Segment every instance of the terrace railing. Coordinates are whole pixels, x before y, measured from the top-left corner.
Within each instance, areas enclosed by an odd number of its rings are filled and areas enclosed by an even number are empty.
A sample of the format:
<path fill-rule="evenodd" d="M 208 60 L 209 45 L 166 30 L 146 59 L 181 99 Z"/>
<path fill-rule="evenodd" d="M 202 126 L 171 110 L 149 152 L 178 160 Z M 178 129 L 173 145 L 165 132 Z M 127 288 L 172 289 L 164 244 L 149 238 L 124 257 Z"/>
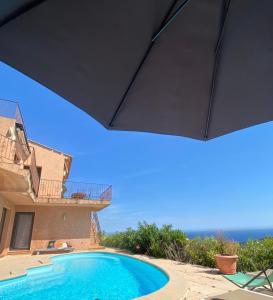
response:
<path fill-rule="evenodd" d="M 7 137 L 5 134 L 1 136 L 0 141 L 1 152 L 1 156 L 11 161 L 17 159 L 20 161 L 25 161 L 31 153 L 29 147 L 27 143 L 27 139 L 26 132 L 20 108 L 18 103 L 10 100 L 6 100 L 0 99 L 0 116 L 6 118 L 10 119 L 14 119 L 16 124 L 15 128 L 15 132 L 13 133 L 14 137 L 13 139 Z"/>
<path fill-rule="evenodd" d="M 51 180 L 41 179 L 40 181 L 38 197 L 41 198 L 51 198 L 51 199 L 55 198 L 57 199 L 64 198 L 63 195 L 65 191 L 65 189 L 62 181 L 55 180 Z"/>
<path fill-rule="evenodd" d="M 112 185 L 89 183 L 83 183 L 67 181 L 49 180 L 45 179 L 41 179 L 39 189 L 39 198 L 64 198 L 68 199 L 89 200 L 106 200 L 111 201 L 112 197 Z"/>
<path fill-rule="evenodd" d="M 20 108 L 19 104 L 17 102 L 9 100 L 0 99 L 0 116 L 2 116 L 8 118 L 15 119 L 17 124 L 20 124 L 24 129 L 25 130 L 23 119 Z"/>

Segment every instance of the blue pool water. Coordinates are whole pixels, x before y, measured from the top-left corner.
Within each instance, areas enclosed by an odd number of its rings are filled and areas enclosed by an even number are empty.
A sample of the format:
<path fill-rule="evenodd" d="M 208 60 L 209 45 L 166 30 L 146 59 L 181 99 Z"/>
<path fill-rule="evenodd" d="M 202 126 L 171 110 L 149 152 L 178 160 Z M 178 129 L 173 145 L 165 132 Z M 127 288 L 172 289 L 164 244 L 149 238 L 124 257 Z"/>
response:
<path fill-rule="evenodd" d="M 11 300 L 67 300 L 127 300 L 142 296 L 153 292 L 164 286 L 168 281 L 168 277 L 159 269 L 147 263 L 122 255 L 99 252 L 91 253 L 82 253 L 57 256 L 52 258 L 53 264 L 28 270 L 27 275 L 21 277 L 0 282 L 0 299 Z"/>

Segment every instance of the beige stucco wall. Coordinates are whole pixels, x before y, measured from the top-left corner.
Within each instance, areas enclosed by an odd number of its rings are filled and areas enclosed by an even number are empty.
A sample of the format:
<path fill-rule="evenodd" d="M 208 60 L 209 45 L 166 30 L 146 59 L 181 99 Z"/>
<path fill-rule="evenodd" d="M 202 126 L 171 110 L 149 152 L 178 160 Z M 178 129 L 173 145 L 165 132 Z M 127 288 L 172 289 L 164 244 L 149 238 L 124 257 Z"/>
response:
<path fill-rule="evenodd" d="M 4 207 L 8 209 L 6 217 L 6 219 L 4 227 L 3 234 L 0 245 L 0 257 L 6 255 L 9 249 L 10 242 L 12 233 L 13 224 L 15 212 L 15 208 L 12 202 L 0 198 L 0 219 L 2 215 L 2 211 Z"/>
<path fill-rule="evenodd" d="M 14 127 L 15 125 L 15 119 L 10 118 L 6 118 L 1 116 L 0 119 L 0 134 L 6 136 L 7 133 L 10 127 Z"/>
<path fill-rule="evenodd" d="M 55 151 L 29 141 L 29 145 L 33 147 L 35 149 L 36 161 L 36 165 L 40 167 L 42 167 L 41 176 L 42 179 L 53 180 L 58 180 L 62 181 L 64 176 L 64 168 L 65 158 L 64 154 L 56 152 Z"/>
<path fill-rule="evenodd" d="M 16 212 L 34 212 L 35 216 L 32 236 L 31 249 L 32 250 L 39 248 L 46 248 L 49 240 L 56 240 L 60 242 L 69 242 L 75 249 L 84 250 L 88 250 L 92 246 L 93 238 L 91 235 L 91 218 L 90 220 L 91 209 L 79 207 L 61 207 L 39 206 L 16 206 Z"/>

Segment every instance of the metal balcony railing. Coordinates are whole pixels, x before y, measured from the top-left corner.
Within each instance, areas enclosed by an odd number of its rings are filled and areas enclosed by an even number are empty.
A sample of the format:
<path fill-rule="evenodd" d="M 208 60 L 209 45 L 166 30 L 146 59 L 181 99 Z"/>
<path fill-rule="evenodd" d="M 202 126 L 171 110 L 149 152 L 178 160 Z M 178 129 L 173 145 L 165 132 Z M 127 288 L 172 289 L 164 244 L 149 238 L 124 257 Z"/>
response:
<path fill-rule="evenodd" d="M 13 131 L 9 133 L 11 137 L 8 137 L 6 132 L 2 132 L 2 135 L 0 139 L 1 152 L 1 156 L 9 160 L 13 161 L 14 157 L 20 161 L 25 161 L 30 154 L 30 150 L 27 142 L 27 138 L 23 120 L 19 105 L 18 103 L 10 100 L 6 100 L 0 99 L 0 117 L 11 119 L 15 120 L 15 127 L 13 123 L 6 123 L 7 128 L 9 126 L 13 127 Z M 5 129 L 8 130 L 8 128 Z"/>
<path fill-rule="evenodd" d="M 9 100 L 0 99 L 0 116 L 7 118 L 15 119 L 17 124 L 20 124 L 23 128 L 25 130 L 23 119 L 20 108 L 19 104 L 17 102 Z"/>
<path fill-rule="evenodd" d="M 89 183 L 83 183 L 67 181 L 63 182 L 64 181 L 42 179 L 40 181 L 38 197 L 41 198 L 47 198 L 54 199 L 61 198 L 83 200 L 106 200 L 111 201 L 112 197 L 112 185 Z"/>

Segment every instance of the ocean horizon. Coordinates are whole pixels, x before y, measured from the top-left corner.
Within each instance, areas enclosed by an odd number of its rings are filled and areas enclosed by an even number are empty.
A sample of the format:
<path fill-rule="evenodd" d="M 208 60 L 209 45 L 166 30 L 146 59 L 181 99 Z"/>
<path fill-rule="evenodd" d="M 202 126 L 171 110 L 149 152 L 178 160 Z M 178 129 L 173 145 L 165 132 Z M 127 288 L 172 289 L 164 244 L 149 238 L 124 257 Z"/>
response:
<path fill-rule="evenodd" d="M 236 242 L 243 243 L 247 242 L 249 240 L 258 240 L 262 239 L 266 237 L 273 237 L 273 228 L 268 228 L 264 229 L 223 229 L 225 230 L 217 229 L 211 229 L 203 230 L 205 229 L 197 230 L 185 230 L 181 229 L 187 236 L 190 240 L 191 239 L 199 237 L 201 238 L 210 237 L 216 237 L 220 235 L 220 234 L 224 236 L 225 239 Z M 122 230 L 120 231 L 110 232 L 106 232 L 106 233 L 111 235 L 120 232 L 122 232 Z"/>
<path fill-rule="evenodd" d="M 215 237 L 221 234 L 227 239 L 230 240 L 243 243 L 248 241 L 249 240 L 257 240 L 262 239 L 266 237 L 273 237 L 273 228 L 268 228 L 270 229 L 246 229 L 218 230 L 184 230 L 184 231 L 190 239 L 198 237 L 204 238 L 205 237 Z"/>

